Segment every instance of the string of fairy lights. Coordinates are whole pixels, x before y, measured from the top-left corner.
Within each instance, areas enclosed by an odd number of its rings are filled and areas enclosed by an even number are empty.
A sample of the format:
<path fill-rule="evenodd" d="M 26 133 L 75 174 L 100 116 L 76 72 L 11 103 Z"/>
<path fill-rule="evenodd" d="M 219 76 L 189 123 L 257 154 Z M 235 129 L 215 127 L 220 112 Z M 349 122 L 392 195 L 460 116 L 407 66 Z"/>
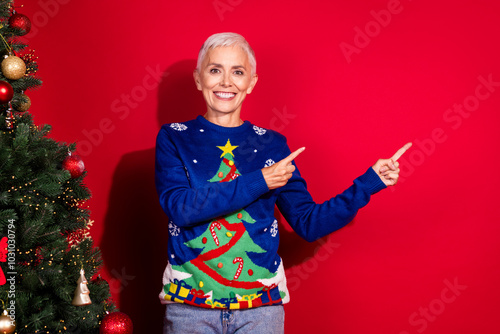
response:
<path fill-rule="evenodd" d="M 71 179 L 64 182 L 58 182 L 62 189 L 61 194 L 52 199 L 48 196 L 41 195 L 39 190 L 32 189 L 33 185 L 38 180 L 34 180 L 11 186 L 7 191 L 15 197 L 17 192 L 21 197 L 16 199 L 24 206 L 34 207 L 35 210 L 39 210 L 59 201 L 67 208 L 74 210 L 78 213 L 85 214 L 87 208 L 82 207 L 82 203 L 83 199 L 74 196 L 75 191 L 70 187 Z M 63 264 L 68 271 L 76 271 L 82 267 L 84 262 L 87 268 L 91 268 L 92 272 L 96 272 L 99 267 L 95 257 L 91 256 L 90 259 L 82 260 L 86 257 L 81 254 L 71 254 L 69 258 L 67 256 L 72 249 L 78 245 L 75 243 L 71 244 L 69 239 L 68 244 L 70 248 L 55 253 L 50 253 L 48 257 L 43 257 L 40 253 L 40 248 L 31 249 L 24 251 L 16 249 L 19 255 L 28 260 L 20 264 L 28 267 L 35 266 L 42 271 L 47 270 L 52 270 L 52 267 Z M 89 220 L 87 220 L 84 228 L 78 230 L 86 230 L 80 237 L 91 240 L 89 230 L 93 222 Z M 56 333 L 65 333 L 69 328 L 65 325 Z M 44 325 L 44 330 L 38 333 L 44 333 L 49 334 L 52 332 Z M 87 315 L 80 318 L 84 320 L 91 317 L 90 311 L 87 311 Z M 100 321 L 102 317 L 99 313 L 94 316 L 96 321 Z M 17 176 L 11 175 L 11 182 L 15 183 Z M 65 321 L 61 319 L 60 323 L 64 325 Z M 23 276 L 21 272 L 19 275 L 22 280 Z M 52 211 L 52 214 L 57 214 L 57 211 Z M 27 324 L 24 328 L 28 328 Z"/>
<path fill-rule="evenodd" d="M 49 267 L 56 263 L 64 263 L 68 267 L 81 268 L 83 261 L 79 258 L 84 257 L 79 254 L 72 254 L 70 259 L 65 261 L 64 257 L 67 253 L 67 250 L 61 250 L 55 254 L 51 253 L 48 257 L 44 259 Z M 23 265 L 28 266 L 33 265 L 35 261 L 38 262 L 42 260 L 38 258 L 38 249 L 31 249 L 24 252 L 18 249 L 17 248 L 18 255 L 23 255 L 23 254 L 28 256 L 32 253 L 34 253 L 36 258 L 37 259 L 33 258 L 28 262 L 23 263 Z M 91 266 L 94 272 L 98 268 L 98 264 L 95 258 L 91 256 L 91 260 L 84 263 Z M 64 333 L 69 329 L 63 324 L 63 328 L 57 331 L 57 333 Z M 83 316 L 81 320 L 85 320 L 91 317 L 91 312 L 87 310 L 87 316 Z M 48 326 L 44 326 L 44 331 L 39 333 L 51 334 L 50 330 L 46 330 Z M 100 321 L 101 315 L 96 313 L 95 318 L 96 321 Z M 45 267 L 45 265 L 41 265 L 39 269 L 43 270 L 50 269 Z M 64 324 L 66 322 L 61 318 L 60 323 Z M 28 328 L 28 325 L 25 325 L 25 328 Z M 22 277 L 22 273 L 18 274 Z M 37 262 L 36 265 L 40 265 Z M 18 333 L 17 331 L 13 333 Z"/>
<path fill-rule="evenodd" d="M 76 208 L 76 210 L 83 214 L 87 211 L 83 208 L 81 208 L 81 203 L 82 199 L 73 197 L 71 193 L 75 192 L 69 186 L 56 199 L 62 199 L 67 206 L 71 208 Z M 19 201 L 25 205 L 31 207 L 35 206 L 35 210 L 39 210 L 40 206 L 40 203 L 32 203 L 28 201 L 33 200 L 35 196 L 39 197 L 41 195 L 37 190 L 27 189 L 28 194 L 24 194 L 22 198 L 19 198 Z M 23 190 L 23 185 L 13 186 L 7 190 L 8 193 L 12 193 L 17 192 Z M 46 202 L 42 205 L 44 206 L 50 205 L 50 202 L 55 205 L 56 201 L 54 200 L 50 201 L 49 197 L 44 197 Z M 34 181 L 24 183 L 24 188 L 27 188 L 32 185 Z M 56 211 L 53 211 L 53 215 L 57 213 Z M 70 180 L 65 183 L 69 184 Z M 12 179 L 16 178 L 12 175 Z M 61 181 L 57 183 L 62 184 Z"/>
<path fill-rule="evenodd" d="M 33 265 L 39 265 L 42 259 L 39 258 L 39 253 L 38 249 L 32 249 L 23 252 L 19 249 L 17 249 L 18 254 L 28 256 L 35 252 L 33 258 L 29 261 L 24 262 L 21 264 L 28 266 Z M 75 266 L 79 268 L 81 267 L 83 262 L 79 259 L 81 254 L 73 254 L 71 259 L 65 264 L 68 266 Z M 53 262 L 59 263 L 64 262 L 64 255 L 60 257 L 58 262 L 54 254 L 50 254 L 50 257 L 46 259 L 48 266 L 52 266 Z M 93 257 L 91 261 L 86 261 L 85 263 L 90 266 L 94 270 L 98 268 L 98 265 Z M 57 253 L 66 254 L 68 250 L 62 250 Z M 39 269 L 43 270 L 46 268 L 42 265 Z"/>
<path fill-rule="evenodd" d="M 91 268 L 91 272 L 96 272 L 100 266 L 92 255 L 89 259 L 84 260 L 85 256 L 81 254 L 71 254 L 69 259 L 67 255 L 74 248 L 75 248 L 82 239 L 91 239 L 89 231 L 92 221 L 86 220 L 84 228 L 80 228 L 72 233 L 82 230 L 86 230 L 78 235 L 81 240 L 70 240 L 71 232 L 65 234 L 68 239 L 68 244 L 70 247 L 55 254 L 51 253 L 47 258 L 41 258 L 40 248 L 31 249 L 24 251 L 18 248 L 16 252 L 26 260 L 19 264 L 29 267 L 36 266 L 40 271 L 51 270 L 53 266 L 64 265 L 66 270 L 70 272 L 77 271 L 82 267 L 84 262 L 87 268 Z M 32 208 L 36 211 L 46 210 L 49 207 L 57 202 L 70 210 L 74 210 L 74 215 L 78 216 L 78 214 L 85 215 L 88 208 L 83 206 L 84 199 L 75 196 L 75 192 L 71 185 L 71 179 L 64 182 L 58 182 L 63 191 L 55 198 L 51 198 L 40 193 L 41 191 L 37 189 L 32 189 L 33 185 L 37 180 L 13 185 L 6 191 L 20 204 Z M 72 329 L 65 325 L 65 320 L 61 319 L 62 328 L 55 332 L 48 330 L 46 325 L 42 331 L 36 332 L 42 334 L 61 333 L 65 333 Z M 90 309 L 81 319 L 83 321 L 92 317 Z M 103 317 L 99 314 L 93 315 L 95 322 L 100 322 Z M 3 135 L 12 134 L 13 130 L 2 131 Z M 30 131 L 35 131 L 40 130 L 35 126 L 30 126 Z M 12 174 L 11 179 L 12 184 L 16 182 L 16 176 Z M 54 209 L 51 214 L 56 215 L 58 212 Z M 19 279 L 23 278 L 22 272 L 19 272 Z M 14 334 L 18 333 L 17 328 Z M 27 329 L 28 325 L 23 326 Z"/>
<path fill-rule="evenodd" d="M 58 330 L 57 334 L 58 333 L 65 333 L 64 331 L 70 330 L 66 325 L 62 325 L 63 327 L 62 329 Z M 47 330 L 46 330 L 48 326 L 44 326 L 45 329 L 44 332 L 37 331 L 39 332 L 36 333 L 43 334 L 51 334 L 51 332 Z M 64 324 L 65 322 L 62 318 L 59 323 Z M 100 315 L 99 314 L 95 317 L 98 321 L 100 317 Z M 83 317 L 82 320 L 84 320 L 88 317 Z M 25 325 L 25 328 L 28 328 L 28 325 Z M 90 310 L 86 313 L 90 314 Z M 15 334 L 18 332 L 16 331 L 14 334 Z"/>
<path fill-rule="evenodd" d="M 33 254 L 30 261 L 22 263 L 26 266 L 37 265 L 40 270 L 50 270 L 52 269 L 45 266 L 51 267 L 53 265 L 64 264 L 68 268 L 73 267 L 75 271 L 83 266 L 83 261 L 81 260 L 84 256 L 80 254 L 72 254 L 70 259 L 65 260 L 65 256 L 69 250 L 62 250 L 56 253 L 52 253 L 47 257 L 43 259 L 47 263 L 44 265 L 40 265 L 41 261 L 38 249 L 31 249 L 24 252 L 18 249 L 17 250 L 18 254 L 21 255 L 29 256 Z M 91 257 L 91 260 L 85 260 L 86 265 L 91 267 L 94 272 L 98 269 L 99 265 L 94 257 Z M 57 333 L 66 333 L 64 332 L 70 329 L 64 325 L 62 329 L 58 330 Z M 85 320 L 91 317 L 91 312 L 87 310 L 87 316 L 84 316 L 80 319 Z M 44 331 L 36 333 L 40 333 L 51 334 L 50 330 L 46 330 L 48 326 L 44 326 Z M 101 317 L 100 313 L 94 316 L 96 321 L 100 321 Z M 64 324 L 66 322 L 61 318 L 60 323 Z M 20 273 L 20 277 L 23 277 L 22 273 Z M 27 324 L 24 328 L 28 328 Z"/>
<path fill-rule="evenodd" d="M 80 271 L 80 278 L 77 282 L 72 305 L 81 307 L 91 304 L 84 268 L 95 274 L 101 265 L 99 253 L 93 251 L 90 231 L 93 221 L 88 218 L 89 212 L 86 203 L 88 192 L 79 178 L 84 172 L 83 160 L 72 156 L 68 146 L 68 155 L 62 163 L 62 168 L 70 173 L 71 179 L 59 182 L 55 179 L 46 182 L 38 177 L 26 182 L 25 176 L 9 176 L 2 194 L 15 208 L 19 222 L 17 228 L 28 225 L 31 235 L 19 239 L 20 245 L 16 241 L 17 266 L 18 280 L 29 278 L 26 282 L 39 282 L 43 285 L 72 279 L 74 272 Z M 7 80 L 0 81 L 7 90 L 0 102 L 9 106 L 6 110 L 5 124 L 0 131 L 5 137 L 16 136 L 16 131 L 21 126 L 30 131 L 26 138 L 18 137 L 30 143 L 46 136 L 51 130 L 34 125 L 28 111 L 31 105 L 31 100 L 23 91 L 41 85 L 40 79 L 35 76 L 38 70 L 38 59 L 34 49 L 25 49 L 26 46 L 11 39 L 12 30 L 20 37 L 29 32 L 31 22 L 27 16 L 16 12 L 12 0 L 7 0 L 7 8 L 11 13 L 9 19 L 0 21 L 0 29 L 6 32 L 5 37 L 0 33 L 0 44 L 4 44 L 7 54 L 1 62 L 1 72 Z M 111 300 L 97 302 L 103 306 L 88 310 L 80 308 L 81 321 L 90 320 L 100 324 L 100 332 L 106 334 L 117 333 L 106 324 L 122 324 L 132 334 L 132 323 L 129 317 L 119 312 L 114 313 L 115 317 L 111 316 L 107 309 L 115 307 Z M 68 320 L 54 318 L 54 324 L 61 324 L 51 327 L 40 319 L 40 324 L 35 327 L 44 329 L 34 331 L 38 334 L 73 333 L 75 328 L 68 328 Z M 19 324 L 23 328 L 7 327 L 0 328 L 0 333 L 14 333 L 32 331 L 33 321 L 29 324 Z M 60 243 L 51 244 L 47 242 L 59 234 L 62 239 Z M 53 226 L 72 218 L 72 223 L 62 227 Z M 47 233 L 41 232 L 46 222 L 50 223 Z M 87 296 L 89 301 L 83 302 L 76 297 Z M 29 222 L 25 221 L 26 215 L 32 215 Z M 64 273 L 60 276 L 52 276 L 54 272 Z M 94 287 L 102 286 L 96 279 Z M 13 148 L 8 158 L 16 154 Z M 36 151 L 36 146 L 26 147 Z M 61 152 L 55 148 L 57 157 Z M 80 319 L 74 319 L 76 324 Z M 3 30 L 4 26 L 10 29 Z M 35 277 L 39 280 L 30 280 Z"/>

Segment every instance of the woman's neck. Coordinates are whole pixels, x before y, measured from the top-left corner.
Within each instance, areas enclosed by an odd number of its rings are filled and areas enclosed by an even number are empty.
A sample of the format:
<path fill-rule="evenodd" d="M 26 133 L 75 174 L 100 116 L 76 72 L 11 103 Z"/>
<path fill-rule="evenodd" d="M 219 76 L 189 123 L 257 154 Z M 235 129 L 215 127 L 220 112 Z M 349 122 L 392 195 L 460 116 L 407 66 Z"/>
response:
<path fill-rule="evenodd" d="M 203 117 L 209 121 L 209 122 L 225 127 L 237 127 L 243 124 L 243 122 L 240 117 L 240 113 L 220 114 L 216 114 L 208 112 L 203 116 Z"/>

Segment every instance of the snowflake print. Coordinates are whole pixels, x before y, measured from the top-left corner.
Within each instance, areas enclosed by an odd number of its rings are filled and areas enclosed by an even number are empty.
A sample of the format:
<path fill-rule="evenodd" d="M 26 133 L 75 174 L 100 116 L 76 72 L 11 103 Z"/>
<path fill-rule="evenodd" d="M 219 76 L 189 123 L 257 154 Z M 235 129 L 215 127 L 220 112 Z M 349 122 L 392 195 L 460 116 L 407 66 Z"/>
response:
<path fill-rule="evenodd" d="M 171 236 L 178 236 L 180 233 L 180 228 L 171 221 L 169 223 L 169 232 Z"/>
<path fill-rule="evenodd" d="M 272 237 L 276 237 L 276 236 L 278 232 L 278 224 L 277 220 L 274 220 L 273 224 L 272 224 L 270 232 L 272 236 Z"/>
<path fill-rule="evenodd" d="M 254 125 L 253 128 L 256 133 L 257 134 L 261 136 L 264 135 L 267 131 L 267 130 Z"/>
<path fill-rule="evenodd" d="M 265 164 L 265 167 L 269 167 L 275 164 L 275 161 L 271 159 L 268 159 Z"/>
<path fill-rule="evenodd" d="M 183 131 L 187 129 L 187 126 L 181 123 L 173 123 L 169 126 L 173 129 L 177 131 Z"/>

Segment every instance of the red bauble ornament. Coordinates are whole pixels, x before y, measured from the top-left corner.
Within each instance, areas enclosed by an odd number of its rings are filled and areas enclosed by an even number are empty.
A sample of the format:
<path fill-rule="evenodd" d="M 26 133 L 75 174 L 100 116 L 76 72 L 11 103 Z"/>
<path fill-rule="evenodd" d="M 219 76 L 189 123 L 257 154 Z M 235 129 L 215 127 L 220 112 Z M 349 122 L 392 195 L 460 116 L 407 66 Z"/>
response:
<path fill-rule="evenodd" d="M 72 178 L 76 178 L 81 176 L 83 173 L 85 169 L 84 163 L 82 159 L 78 156 L 74 155 L 69 155 L 69 156 L 65 158 L 62 164 L 62 167 L 70 172 Z"/>
<path fill-rule="evenodd" d="M 0 103 L 4 104 L 7 103 L 12 99 L 14 95 L 14 91 L 12 87 L 8 82 L 4 81 L 0 81 Z"/>
<path fill-rule="evenodd" d="M 9 18 L 9 25 L 14 28 L 16 28 L 20 30 L 20 35 L 23 36 L 29 33 L 31 29 L 31 22 L 27 16 L 23 14 L 15 13 Z"/>
<path fill-rule="evenodd" d="M 105 316 L 101 323 L 100 328 L 100 334 L 133 334 L 133 324 L 131 320 L 125 313 L 119 312 L 115 312 L 109 314 Z"/>

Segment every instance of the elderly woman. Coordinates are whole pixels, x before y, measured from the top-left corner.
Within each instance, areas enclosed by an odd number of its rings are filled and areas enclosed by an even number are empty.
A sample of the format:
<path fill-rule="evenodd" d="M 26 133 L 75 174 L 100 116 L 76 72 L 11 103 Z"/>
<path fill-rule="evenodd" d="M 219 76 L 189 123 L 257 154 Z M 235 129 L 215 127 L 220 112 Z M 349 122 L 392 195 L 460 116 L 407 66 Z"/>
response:
<path fill-rule="evenodd" d="M 351 221 L 359 209 L 368 203 L 371 195 L 389 186 L 395 185 L 399 177 L 398 159 L 412 144 L 407 144 L 390 159 L 381 159 L 355 180 L 347 190 L 322 204 L 315 203 L 293 161 L 305 148 L 290 152 L 284 136 L 272 130 L 259 127 L 241 119 L 242 103 L 258 82 L 254 51 L 242 36 L 232 33 L 221 33 L 209 37 L 200 50 L 194 79 L 206 102 L 206 114 L 188 122 L 163 125 L 157 137 L 156 150 L 156 185 L 161 206 L 169 217 L 168 264 L 163 277 L 163 288 L 160 295 L 161 302 L 167 304 L 164 333 L 282 333 L 284 329 L 284 314 L 283 305 L 289 301 L 284 266 L 277 252 L 279 239 L 277 221 L 274 217 L 275 204 L 297 234 L 309 241 L 314 241 L 342 227 Z"/>

